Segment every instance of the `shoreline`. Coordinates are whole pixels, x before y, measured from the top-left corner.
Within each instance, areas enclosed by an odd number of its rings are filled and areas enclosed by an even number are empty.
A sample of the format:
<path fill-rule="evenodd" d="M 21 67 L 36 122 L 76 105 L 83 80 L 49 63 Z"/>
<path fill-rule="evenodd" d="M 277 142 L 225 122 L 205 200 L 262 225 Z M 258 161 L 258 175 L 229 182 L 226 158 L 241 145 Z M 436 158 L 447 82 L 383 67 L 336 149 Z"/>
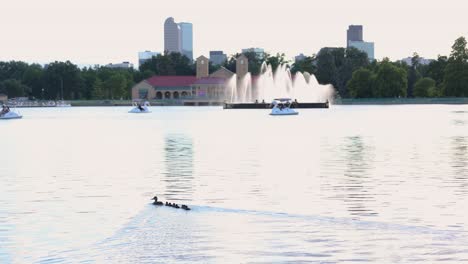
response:
<path fill-rule="evenodd" d="M 434 104 L 457 105 L 468 105 L 468 97 L 461 97 L 459 98 L 377 98 L 355 99 L 336 99 L 332 100 L 331 105 L 406 105 L 410 104 L 419 105 Z M 72 107 L 102 107 L 125 106 L 132 106 L 132 100 L 70 100 L 65 102 L 70 103 Z M 224 102 L 204 100 L 197 101 L 193 100 L 148 100 L 152 106 L 223 106 Z M 27 105 L 21 106 L 19 105 L 15 107 L 22 108 L 49 107 L 58 107 L 54 105 L 49 106 Z"/>

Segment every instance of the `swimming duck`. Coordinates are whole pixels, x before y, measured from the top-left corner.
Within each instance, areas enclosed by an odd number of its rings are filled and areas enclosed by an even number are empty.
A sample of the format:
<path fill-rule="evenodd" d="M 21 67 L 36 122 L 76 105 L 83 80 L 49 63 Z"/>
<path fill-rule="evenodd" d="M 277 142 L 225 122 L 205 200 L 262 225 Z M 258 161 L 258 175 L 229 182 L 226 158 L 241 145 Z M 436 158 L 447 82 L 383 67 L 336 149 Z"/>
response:
<path fill-rule="evenodd" d="M 158 201 L 158 200 L 157 196 L 154 196 L 152 200 L 154 200 L 153 204 L 156 205 L 163 205 L 163 202 Z"/>
<path fill-rule="evenodd" d="M 185 210 L 192 210 L 186 205 L 182 205 L 181 208 Z"/>

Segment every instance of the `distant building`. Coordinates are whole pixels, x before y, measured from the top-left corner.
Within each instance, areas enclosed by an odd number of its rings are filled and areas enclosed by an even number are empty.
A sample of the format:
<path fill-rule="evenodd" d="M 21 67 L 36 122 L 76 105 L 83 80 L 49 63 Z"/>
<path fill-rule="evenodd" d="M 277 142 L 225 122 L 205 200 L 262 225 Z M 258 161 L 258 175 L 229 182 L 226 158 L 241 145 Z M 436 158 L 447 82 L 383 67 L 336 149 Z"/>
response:
<path fill-rule="evenodd" d="M 264 49 L 260 48 L 245 48 L 247 49 L 242 49 L 242 54 L 248 53 L 252 53 L 252 52 L 256 54 L 256 55 L 259 59 L 263 59 L 265 55 Z"/>
<path fill-rule="evenodd" d="M 164 51 L 171 53 L 172 52 L 177 52 L 183 54 L 191 60 L 193 60 L 193 24 L 186 22 L 176 23 L 172 17 L 166 19 L 164 26 Z"/>
<path fill-rule="evenodd" d="M 373 61 L 375 59 L 374 48 L 374 43 L 372 42 L 365 42 L 363 39 L 363 26 L 361 25 L 351 25 L 348 27 L 347 34 L 347 48 L 353 47 L 361 51 L 365 52 L 368 56 L 369 60 Z"/>
<path fill-rule="evenodd" d="M 169 52 L 181 52 L 181 43 L 180 28 L 178 24 L 174 22 L 174 18 L 170 17 L 168 18 L 167 18 L 164 24 L 164 51 Z"/>
<path fill-rule="evenodd" d="M 227 61 L 227 55 L 222 52 L 224 51 L 210 51 L 209 59 L 212 64 L 215 65 L 220 65 L 225 64 L 223 63 Z"/>
<path fill-rule="evenodd" d="M 374 50 L 374 44 L 373 42 L 355 41 L 349 41 L 348 44 L 348 49 L 349 47 L 353 47 L 355 48 L 366 53 L 367 55 L 369 60 L 372 61 L 375 59 Z"/>
<path fill-rule="evenodd" d="M 295 62 L 298 62 L 303 60 L 307 57 L 305 55 L 301 53 L 302 54 L 300 54 L 296 56 L 295 57 Z"/>
<path fill-rule="evenodd" d="M 220 103 L 226 100 L 231 94 L 229 87 L 228 82 L 234 75 L 234 73 L 223 67 L 213 73 L 209 74 L 209 59 L 204 56 L 201 56 L 196 59 L 196 76 L 154 76 L 143 81 L 132 87 L 132 100 L 139 100 L 143 99 L 150 100 L 169 100 L 168 102 L 175 102 L 170 100 L 174 100 L 185 103 L 190 104 L 194 102 L 215 102 Z M 243 54 L 237 58 L 237 76 L 245 76 L 248 71 L 248 60 Z"/>
<path fill-rule="evenodd" d="M 351 25 L 348 27 L 347 34 L 347 43 L 349 43 L 351 41 L 363 41 L 363 26 L 361 25 Z"/>
<path fill-rule="evenodd" d="M 422 57 L 419 57 L 418 62 L 422 65 L 426 65 L 430 64 L 433 60 L 434 59 L 426 59 Z M 401 61 L 405 63 L 410 66 L 412 66 L 412 57 L 408 57 L 401 60 Z"/>
<path fill-rule="evenodd" d="M 139 66 L 141 66 L 145 62 L 150 59 L 154 56 L 161 54 L 160 52 L 145 51 L 143 52 L 138 52 L 138 58 Z"/>
<path fill-rule="evenodd" d="M 123 62 L 121 63 L 113 64 L 111 63 L 106 65 L 105 67 L 110 68 L 115 68 L 128 69 L 133 68 L 133 64 L 129 62 Z"/>
<path fill-rule="evenodd" d="M 192 23 L 182 22 L 178 24 L 180 29 L 180 34 L 181 48 L 180 53 L 181 53 L 187 57 L 192 61 L 193 59 L 193 28 Z"/>

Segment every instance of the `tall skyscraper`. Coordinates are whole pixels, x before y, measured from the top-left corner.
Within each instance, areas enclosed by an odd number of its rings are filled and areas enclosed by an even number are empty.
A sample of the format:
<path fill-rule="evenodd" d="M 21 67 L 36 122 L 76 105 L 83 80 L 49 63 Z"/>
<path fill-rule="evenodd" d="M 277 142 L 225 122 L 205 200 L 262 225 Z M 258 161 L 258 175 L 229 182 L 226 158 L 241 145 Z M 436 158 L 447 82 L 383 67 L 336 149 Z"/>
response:
<path fill-rule="evenodd" d="M 347 31 L 347 43 L 349 43 L 351 41 L 363 41 L 363 26 L 361 25 L 350 25 Z"/>
<path fill-rule="evenodd" d="M 193 60 L 193 24 L 185 22 L 176 23 L 172 17 L 166 19 L 164 26 L 164 50 L 169 53 L 173 52 L 177 52 L 183 54 L 191 60 Z"/>
<path fill-rule="evenodd" d="M 181 49 L 181 53 L 187 57 L 191 60 L 193 60 L 193 28 L 192 23 L 182 22 L 178 23 L 180 30 Z"/>
<path fill-rule="evenodd" d="M 374 43 L 372 42 L 365 42 L 363 39 L 363 26 L 361 25 L 351 25 L 348 27 L 347 34 L 347 48 L 353 47 L 357 49 L 366 53 L 368 57 L 368 59 L 372 61 L 375 59 L 374 52 Z"/>
<path fill-rule="evenodd" d="M 168 18 L 167 18 L 164 24 L 164 51 L 169 52 L 181 52 L 181 43 L 180 28 L 178 24 L 174 22 L 174 18 L 170 17 Z"/>

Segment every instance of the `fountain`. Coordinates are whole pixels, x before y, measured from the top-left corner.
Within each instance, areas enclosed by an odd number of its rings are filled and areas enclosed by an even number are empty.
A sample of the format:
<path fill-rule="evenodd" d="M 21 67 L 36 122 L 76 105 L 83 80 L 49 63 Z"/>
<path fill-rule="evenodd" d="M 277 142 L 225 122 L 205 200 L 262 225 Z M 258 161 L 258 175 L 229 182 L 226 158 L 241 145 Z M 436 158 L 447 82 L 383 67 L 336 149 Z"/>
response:
<path fill-rule="evenodd" d="M 239 79 L 235 74 L 228 82 L 228 91 L 226 101 L 225 108 L 270 108 L 270 103 L 276 98 L 290 98 L 297 102 L 295 107 L 300 108 L 328 108 L 328 103 L 332 100 L 334 92 L 332 85 L 320 85 L 314 76 L 306 72 L 292 75 L 287 64 L 279 65 L 274 72 L 272 66 L 263 62 L 259 76 L 253 76 L 249 73 Z"/>

